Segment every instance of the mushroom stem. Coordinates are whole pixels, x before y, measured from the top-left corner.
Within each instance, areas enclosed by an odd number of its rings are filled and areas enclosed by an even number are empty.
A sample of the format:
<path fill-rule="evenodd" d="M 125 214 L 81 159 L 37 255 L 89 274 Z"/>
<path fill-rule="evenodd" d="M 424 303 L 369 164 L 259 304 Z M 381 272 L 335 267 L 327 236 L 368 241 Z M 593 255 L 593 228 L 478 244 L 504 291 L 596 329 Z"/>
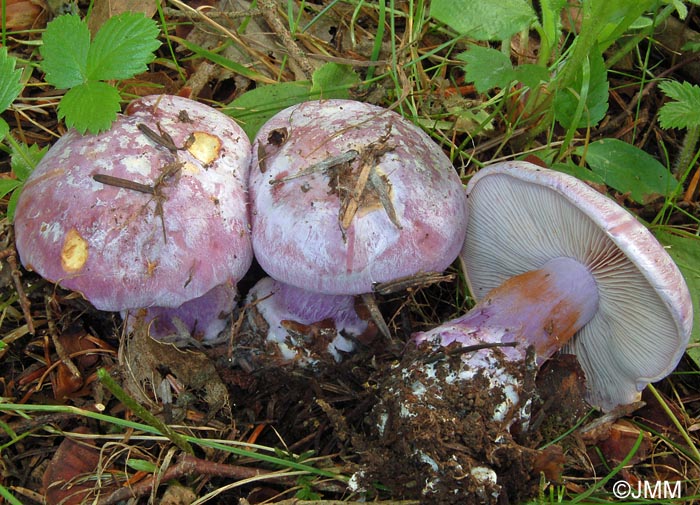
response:
<path fill-rule="evenodd" d="M 258 330 L 267 334 L 266 343 L 276 343 L 284 360 L 305 359 L 304 353 L 309 352 L 328 351 L 336 361 L 341 361 L 341 352 L 351 352 L 356 347 L 353 338 L 365 333 L 368 329 L 368 322 L 357 314 L 355 297 L 350 295 L 329 295 L 312 292 L 266 277 L 261 280 L 249 291 L 247 302 L 254 305 L 255 310 L 249 313 L 249 319 Z M 268 328 L 260 328 L 256 316 L 260 316 L 265 322 Z"/>
<path fill-rule="evenodd" d="M 156 339 L 178 343 L 186 343 L 189 337 L 195 337 L 195 340 L 214 340 L 225 329 L 227 321 L 234 309 L 238 292 L 236 286 L 231 283 L 224 283 L 213 288 L 202 296 L 188 301 L 177 307 L 167 307 L 155 306 L 144 309 L 141 323 L 148 325 L 149 335 Z M 121 316 L 126 320 L 128 332 L 134 331 L 137 319 L 138 310 L 123 310 Z"/>
<path fill-rule="evenodd" d="M 584 325 L 594 316 L 598 306 L 598 291 L 595 279 L 587 267 L 572 258 L 563 257 L 550 260 L 540 269 L 526 272 L 508 279 L 492 290 L 474 307 L 467 313 L 432 330 L 415 334 L 414 339 L 418 344 L 429 341 L 444 347 L 456 342 L 464 346 L 499 343 L 508 344 L 514 342 L 519 345 L 501 347 L 508 361 L 524 360 L 528 346 L 533 346 L 539 364 L 558 350 Z"/>

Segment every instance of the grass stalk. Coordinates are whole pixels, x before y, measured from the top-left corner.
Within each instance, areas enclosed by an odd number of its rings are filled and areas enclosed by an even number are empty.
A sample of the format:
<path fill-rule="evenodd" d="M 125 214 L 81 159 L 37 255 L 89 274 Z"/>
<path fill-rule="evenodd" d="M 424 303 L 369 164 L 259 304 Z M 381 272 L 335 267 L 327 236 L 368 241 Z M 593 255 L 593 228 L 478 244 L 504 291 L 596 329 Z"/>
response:
<path fill-rule="evenodd" d="M 700 465 L 700 451 L 695 443 L 691 438 L 687 431 L 678 418 L 671 409 L 668 404 L 658 391 L 653 384 L 649 384 L 648 388 L 658 402 L 661 407 L 676 428 L 683 439 L 688 444 L 688 449 L 692 455 L 695 461 L 695 463 Z"/>
<path fill-rule="evenodd" d="M 222 441 L 199 438 L 189 435 L 177 434 L 189 444 L 230 453 L 239 456 L 249 458 L 278 466 L 306 472 L 310 474 L 329 478 L 343 482 L 347 482 L 348 478 L 341 474 L 335 472 L 313 467 L 313 466 L 290 459 L 264 454 L 256 450 L 246 449 L 229 445 Z M 0 402 L 0 412 L 13 412 L 17 413 L 38 412 L 45 412 L 69 414 L 92 419 L 126 429 L 130 429 L 145 433 L 170 439 L 159 429 L 151 425 L 118 418 L 103 413 L 86 410 L 76 407 L 65 405 L 23 404 L 4 403 Z M 253 447 L 263 449 L 262 445 Z M 275 451 L 270 448 L 271 453 Z"/>
<path fill-rule="evenodd" d="M 109 374 L 106 369 L 100 368 L 97 373 L 98 379 L 113 395 L 137 416 L 153 427 L 168 438 L 175 445 L 186 453 L 193 455 L 194 451 L 188 441 L 181 435 L 173 430 L 170 426 L 163 422 L 126 393 Z"/>
<path fill-rule="evenodd" d="M 587 499 L 600 490 L 616 475 L 626 466 L 636 454 L 644 439 L 644 433 L 640 431 L 636 441 L 629 452 L 621 462 L 616 466 L 606 475 L 599 480 L 585 491 L 576 496 L 570 503 L 585 503 Z"/>

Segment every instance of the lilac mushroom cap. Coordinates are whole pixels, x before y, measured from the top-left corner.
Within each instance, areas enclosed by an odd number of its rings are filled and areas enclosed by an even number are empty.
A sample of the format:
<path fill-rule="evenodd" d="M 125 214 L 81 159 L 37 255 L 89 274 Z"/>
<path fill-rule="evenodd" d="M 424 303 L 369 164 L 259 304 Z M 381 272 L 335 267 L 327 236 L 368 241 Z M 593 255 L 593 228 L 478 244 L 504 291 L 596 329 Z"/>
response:
<path fill-rule="evenodd" d="M 466 199 L 461 182 L 451 162 L 427 134 L 395 112 L 369 104 L 347 100 L 308 101 L 283 110 L 270 119 L 261 129 L 254 140 L 250 179 L 250 199 L 253 249 L 262 268 L 276 280 L 319 293 L 352 295 L 371 292 L 374 284 L 424 272 L 443 271 L 455 260 L 463 243 L 466 220 Z"/>
<path fill-rule="evenodd" d="M 496 163 L 479 171 L 470 181 L 467 187 L 470 214 L 465 243 L 461 255 L 471 291 L 480 304 L 490 297 L 489 293 L 509 279 L 542 268 L 558 259 L 573 260 L 591 274 L 597 294 L 597 308 L 563 349 L 576 355 L 586 375 L 590 403 L 606 410 L 636 401 L 645 386 L 666 376 L 673 371 L 685 351 L 692 328 L 692 304 L 687 286 L 679 270 L 666 251 L 646 228 L 629 212 L 576 178 L 524 162 Z"/>
<path fill-rule="evenodd" d="M 177 96 L 149 96 L 134 101 L 109 130 L 100 134 L 82 136 L 73 129 L 64 135 L 48 152 L 27 181 L 17 206 L 15 225 L 17 248 L 24 266 L 65 288 L 81 292 L 97 309 L 109 311 L 154 307 L 173 308 L 204 295 L 220 284 L 234 286 L 249 268 L 252 258 L 246 203 L 246 190 L 251 151 L 250 143 L 242 129 L 232 120 L 209 106 Z M 119 187 L 123 181 L 141 184 L 141 190 Z"/>

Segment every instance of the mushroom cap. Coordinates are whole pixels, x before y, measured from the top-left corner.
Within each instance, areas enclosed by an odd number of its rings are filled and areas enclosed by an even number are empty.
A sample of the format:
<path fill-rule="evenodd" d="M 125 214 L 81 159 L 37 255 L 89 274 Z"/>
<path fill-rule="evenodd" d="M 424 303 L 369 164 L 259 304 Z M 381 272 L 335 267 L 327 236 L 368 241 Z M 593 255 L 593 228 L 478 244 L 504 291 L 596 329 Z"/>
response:
<path fill-rule="evenodd" d="M 113 311 L 154 306 L 177 307 L 186 301 L 202 296 L 217 285 L 237 282 L 250 267 L 252 256 L 246 205 L 246 189 L 251 151 L 250 142 L 240 127 L 225 115 L 206 105 L 177 96 L 149 96 L 137 100 L 128 107 L 126 115 L 120 115 L 110 130 L 100 134 L 82 136 L 72 129 L 53 145 L 26 182 L 17 206 L 15 224 L 17 248 L 24 266 L 65 288 L 81 292 L 97 309 Z M 165 169 L 178 161 L 183 163 L 179 171 L 164 179 L 159 188 L 161 197 L 96 181 L 92 176 L 101 174 L 153 186 Z M 146 125 L 153 131 L 168 134 L 180 149 L 173 152 L 144 134 L 138 125 Z"/>
<path fill-rule="evenodd" d="M 423 272 L 443 271 L 459 254 L 464 237 L 466 222 L 466 198 L 462 184 L 451 162 L 426 133 L 396 113 L 374 105 L 348 100 L 308 101 L 286 109 L 272 117 L 261 129 L 254 140 L 250 179 L 250 194 L 252 237 L 255 256 L 268 275 L 282 282 L 316 292 L 330 294 L 356 294 L 370 292 L 374 283 L 389 281 Z M 357 183 L 362 172 L 367 176 L 367 184 Z M 357 187 L 364 189 L 360 197 L 353 198 Z M 359 202 L 356 212 L 348 208 Z"/>
<path fill-rule="evenodd" d="M 564 350 L 576 354 L 586 375 L 590 402 L 606 410 L 638 400 L 640 391 L 649 383 L 659 380 L 673 371 L 684 352 L 692 330 L 692 304 L 687 286 L 679 270 L 667 252 L 646 227 L 627 211 L 608 198 L 572 176 L 519 161 L 493 164 L 482 169 L 470 180 L 467 189 L 470 216 L 465 244 L 461 256 L 465 266 L 468 285 L 477 300 L 510 277 L 541 267 L 547 261 L 557 257 L 575 258 L 589 268 L 599 289 L 599 307 L 597 313 L 574 337 Z"/>

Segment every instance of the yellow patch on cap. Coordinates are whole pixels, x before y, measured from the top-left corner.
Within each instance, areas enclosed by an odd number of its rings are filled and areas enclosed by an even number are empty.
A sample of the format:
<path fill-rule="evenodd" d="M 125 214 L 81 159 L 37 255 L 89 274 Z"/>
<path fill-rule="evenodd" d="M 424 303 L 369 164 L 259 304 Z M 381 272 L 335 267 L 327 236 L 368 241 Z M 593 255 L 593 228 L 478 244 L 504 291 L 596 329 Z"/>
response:
<path fill-rule="evenodd" d="M 61 263 L 64 270 L 69 273 L 73 273 L 82 269 L 88 258 L 88 243 L 73 227 L 66 235 L 61 252 Z"/>
<path fill-rule="evenodd" d="M 219 137 L 206 132 L 198 131 L 192 133 L 192 140 L 187 147 L 187 149 L 194 157 L 205 165 L 208 165 L 215 161 L 220 155 L 222 143 Z"/>
<path fill-rule="evenodd" d="M 191 162 L 184 162 L 184 164 L 181 169 L 181 173 L 185 174 L 194 175 L 198 174 L 201 170 L 200 166 L 197 165 Z"/>

